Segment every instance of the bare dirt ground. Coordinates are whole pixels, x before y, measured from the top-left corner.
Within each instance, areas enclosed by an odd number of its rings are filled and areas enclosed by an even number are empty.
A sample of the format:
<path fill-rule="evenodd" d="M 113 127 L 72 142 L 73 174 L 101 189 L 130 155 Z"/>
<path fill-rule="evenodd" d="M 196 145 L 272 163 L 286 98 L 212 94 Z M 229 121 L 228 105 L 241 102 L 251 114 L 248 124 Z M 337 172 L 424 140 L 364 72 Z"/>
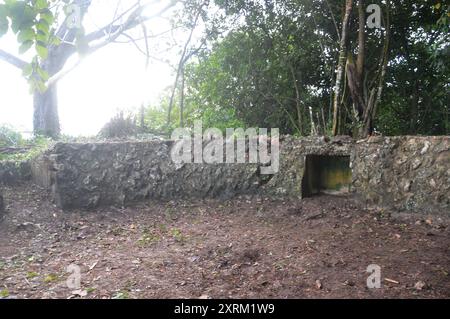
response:
<path fill-rule="evenodd" d="M 68 213 L 55 208 L 42 190 L 33 185 L 4 189 L 9 212 L 0 221 L 0 298 L 263 298 L 450 298 L 450 221 L 444 218 L 363 209 L 350 198 L 324 196 L 298 201 L 276 201 L 258 198 L 242 198 L 226 201 L 212 200 L 168 202 L 152 202 L 125 209 L 109 208 L 91 212 L 76 211 Z M 381 289 L 367 289 L 366 280 L 369 275 L 366 270 L 371 263 L 381 266 L 382 284 Z M 66 282 L 70 275 L 66 270 L 71 263 L 81 267 L 81 290 L 68 289 Z"/>

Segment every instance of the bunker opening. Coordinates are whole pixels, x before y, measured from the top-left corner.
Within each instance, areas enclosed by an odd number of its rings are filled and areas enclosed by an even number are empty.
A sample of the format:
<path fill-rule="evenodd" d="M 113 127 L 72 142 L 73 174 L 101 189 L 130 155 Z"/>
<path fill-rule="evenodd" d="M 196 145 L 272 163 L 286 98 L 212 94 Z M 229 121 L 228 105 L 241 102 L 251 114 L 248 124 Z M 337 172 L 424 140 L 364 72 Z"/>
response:
<path fill-rule="evenodd" d="M 303 197 L 310 197 L 321 194 L 344 195 L 349 193 L 352 179 L 352 172 L 350 166 L 350 156 L 336 156 L 314 155 L 307 155 L 305 158 L 305 169 L 302 184 L 302 193 Z"/>

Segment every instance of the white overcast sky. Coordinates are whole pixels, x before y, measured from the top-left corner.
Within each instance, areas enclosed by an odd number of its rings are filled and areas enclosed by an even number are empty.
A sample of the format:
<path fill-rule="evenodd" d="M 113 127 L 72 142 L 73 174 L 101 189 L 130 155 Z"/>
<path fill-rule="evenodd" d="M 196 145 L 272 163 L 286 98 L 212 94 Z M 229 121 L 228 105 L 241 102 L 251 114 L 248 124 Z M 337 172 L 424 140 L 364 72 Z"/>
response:
<path fill-rule="evenodd" d="M 155 60 L 151 60 L 147 70 L 145 67 L 146 57 L 131 44 L 113 44 L 104 48 L 85 59 L 79 66 L 58 83 L 59 112 L 61 125 L 63 134 L 88 136 L 97 134 L 103 125 L 120 109 L 138 108 L 142 104 L 157 103 L 163 90 L 174 83 L 174 71 L 169 65 Z M 32 97 L 28 92 L 28 86 L 18 69 L 0 60 L 0 124 L 9 124 L 19 130 L 24 132 L 32 130 L 32 120 L 33 112 Z M 87 32 L 108 23 L 114 15 L 115 7 L 117 0 L 94 0 L 85 21 Z M 10 53 L 17 54 L 18 47 L 14 34 L 8 34 L 0 39 L 0 48 Z M 148 24 L 148 30 L 156 34 L 167 30 L 171 27 L 167 19 L 154 19 Z M 163 58 L 170 58 L 175 66 L 179 49 L 174 49 L 170 52 L 159 54 Z M 161 0 L 159 4 L 148 9 L 150 15 L 166 4 L 168 0 Z M 182 43 L 185 37 L 185 32 L 180 31 L 175 37 Z M 135 0 L 122 0 L 123 9 Z M 153 51 L 157 51 L 155 40 L 151 40 Z M 76 57 L 67 64 L 77 60 Z M 171 16 L 169 11 L 165 16 Z M 150 52 L 156 56 L 157 52 Z M 20 57 L 26 59 L 27 55 Z"/>

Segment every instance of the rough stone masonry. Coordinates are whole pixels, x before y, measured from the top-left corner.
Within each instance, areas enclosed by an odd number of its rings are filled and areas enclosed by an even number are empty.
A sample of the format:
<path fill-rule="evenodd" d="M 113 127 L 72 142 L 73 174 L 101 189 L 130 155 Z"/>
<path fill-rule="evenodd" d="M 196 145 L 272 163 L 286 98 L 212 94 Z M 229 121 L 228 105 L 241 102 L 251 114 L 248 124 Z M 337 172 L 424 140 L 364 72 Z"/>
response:
<path fill-rule="evenodd" d="M 352 177 L 350 191 L 368 204 L 383 207 L 428 213 L 436 212 L 449 214 L 450 172 L 450 160 L 449 137 L 374 137 L 356 142 L 347 137 L 327 138 L 297 138 L 286 136 L 281 137 L 280 172 L 274 175 L 261 175 L 260 164 L 193 164 L 175 165 L 171 160 L 170 151 L 174 141 L 146 141 L 95 143 L 58 143 L 31 164 L 34 182 L 51 190 L 52 197 L 59 206 L 65 209 L 77 208 L 90 209 L 107 205 L 126 205 L 130 203 L 154 199 L 221 197 L 228 198 L 233 196 L 258 194 L 266 196 L 303 198 L 304 192 L 302 183 L 305 175 L 306 159 L 307 155 L 338 156 L 349 156 Z"/>
<path fill-rule="evenodd" d="M 1 218 L 1 214 L 4 213 L 4 208 L 5 210 L 4 204 L 2 192 L 2 191 L 0 187 L 0 216 Z"/>
<path fill-rule="evenodd" d="M 367 140 L 357 142 L 354 146 L 352 154 L 353 191 L 364 199 L 370 204 L 383 207 L 391 207 L 396 209 L 430 213 L 435 212 L 450 215 L 450 137 L 439 137 L 374 137 Z"/>

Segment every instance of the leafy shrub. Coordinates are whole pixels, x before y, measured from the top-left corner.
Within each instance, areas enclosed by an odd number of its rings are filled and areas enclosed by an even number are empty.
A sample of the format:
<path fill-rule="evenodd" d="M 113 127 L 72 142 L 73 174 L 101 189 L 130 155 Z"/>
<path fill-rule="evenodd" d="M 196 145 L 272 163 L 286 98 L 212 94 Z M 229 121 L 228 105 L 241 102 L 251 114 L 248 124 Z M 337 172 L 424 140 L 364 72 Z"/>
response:
<path fill-rule="evenodd" d="M 21 145 L 25 142 L 21 134 L 10 127 L 5 125 L 1 125 L 3 126 L 0 126 L 0 147 L 16 147 Z"/>
<path fill-rule="evenodd" d="M 99 136 L 103 138 L 124 138 L 131 137 L 136 135 L 140 132 L 140 128 L 137 126 L 135 117 L 131 115 L 124 116 L 123 112 L 120 112 L 107 123 L 100 131 Z"/>

